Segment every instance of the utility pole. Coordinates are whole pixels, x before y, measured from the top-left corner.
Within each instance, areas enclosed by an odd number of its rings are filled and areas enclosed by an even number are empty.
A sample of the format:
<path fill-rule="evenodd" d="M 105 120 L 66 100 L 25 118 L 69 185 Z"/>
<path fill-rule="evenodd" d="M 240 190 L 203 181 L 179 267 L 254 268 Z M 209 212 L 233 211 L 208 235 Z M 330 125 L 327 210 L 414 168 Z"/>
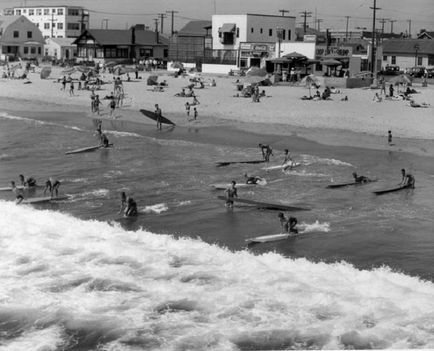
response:
<path fill-rule="evenodd" d="M 376 34 L 376 28 L 375 30 L 376 22 L 376 11 L 381 9 L 376 6 L 378 0 L 374 0 L 374 2 L 373 7 L 369 8 L 373 10 L 373 23 L 372 32 L 371 53 L 371 72 L 373 76 L 374 80 L 376 80 L 376 50 L 375 46 Z"/>
<path fill-rule="evenodd" d="M 289 13 L 291 11 L 287 10 L 281 9 L 277 11 L 279 12 L 283 15 L 281 16 L 285 16 L 285 13 Z"/>
<path fill-rule="evenodd" d="M 320 23 L 323 22 L 323 19 L 318 19 L 320 18 L 316 19 L 316 28 L 319 32 L 320 30 Z"/>
<path fill-rule="evenodd" d="M 384 35 L 384 30 L 385 24 L 388 20 L 389 19 L 382 18 L 378 21 L 382 24 L 381 31 L 381 42 L 383 41 Z"/>
<path fill-rule="evenodd" d="M 159 41 L 159 37 L 158 28 L 159 21 L 157 17 L 155 20 L 154 18 L 155 29 L 155 33 L 156 43 L 160 42 Z"/>
<path fill-rule="evenodd" d="M 159 14 L 158 14 L 160 18 L 161 25 L 160 30 L 161 33 L 163 33 L 163 24 L 164 18 L 168 17 L 165 15 L 167 14 L 161 13 Z"/>
<path fill-rule="evenodd" d="M 411 24 L 412 20 L 410 19 L 406 21 L 409 23 L 408 35 L 408 38 L 411 38 Z"/>
<path fill-rule="evenodd" d="M 166 11 L 166 13 L 170 13 L 171 15 L 171 36 L 175 35 L 174 34 L 174 14 L 179 12 L 177 11 L 172 10 L 170 11 Z"/>
<path fill-rule="evenodd" d="M 345 16 L 346 18 L 346 27 L 345 38 L 345 42 L 348 42 L 348 32 L 349 22 L 349 18 L 351 18 L 351 16 Z"/>
<path fill-rule="evenodd" d="M 393 34 L 393 23 L 397 21 L 398 20 L 389 20 L 390 24 L 391 24 L 391 28 L 390 33 Z"/>
<path fill-rule="evenodd" d="M 300 13 L 304 19 L 303 25 L 304 33 L 306 33 L 307 23 L 307 19 L 308 17 L 312 17 L 312 12 L 310 11 L 302 11 L 304 12 L 300 12 Z"/>

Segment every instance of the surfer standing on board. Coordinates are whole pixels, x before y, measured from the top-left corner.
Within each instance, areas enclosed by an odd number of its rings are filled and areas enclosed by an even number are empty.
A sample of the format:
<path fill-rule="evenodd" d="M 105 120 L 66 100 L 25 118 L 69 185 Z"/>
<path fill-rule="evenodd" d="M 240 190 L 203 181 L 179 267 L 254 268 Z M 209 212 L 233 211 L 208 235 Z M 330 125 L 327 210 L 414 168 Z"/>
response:
<path fill-rule="evenodd" d="M 289 167 L 291 170 L 294 165 L 294 162 L 290 153 L 288 149 L 285 149 L 284 152 L 284 159 L 282 165 L 282 166 L 286 165 L 287 166 L 283 168 L 283 171 L 287 170 Z"/>
<path fill-rule="evenodd" d="M 296 226 L 298 222 L 296 218 L 291 216 L 292 217 L 287 218 L 284 214 L 285 213 L 280 212 L 278 215 L 282 227 L 282 231 L 285 233 L 293 233 L 297 234 L 298 232 Z"/>
<path fill-rule="evenodd" d="M 259 146 L 261 150 L 262 154 L 263 157 L 266 162 L 269 162 L 270 156 L 273 155 L 272 150 L 272 149 L 269 145 L 263 144 L 260 143 Z"/>
<path fill-rule="evenodd" d="M 12 193 L 13 191 L 16 196 L 16 204 L 20 204 L 24 199 L 23 195 L 21 190 L 17 188 L 15 182 L 13 181 L 11 181 L 11 187 Z"/>
<path fill-rule="evenodd" d="M 405 169 L 403 169 L 401 170 L 402 178 L 400 185 L 404 186 L 402 187 L 414 188 L 415 183 L 415 179 L 414 176 L 408 173 L 406 173 Z"/>
<path fill-rule="evenodd" d="M 45 184 L 44 192 L 43 192 L 45 196 L 47 190 L 50 192 L 51 196 L 52 198 L 53 196 L 55 191 L 56 197 L 58 197 L 58 190 L 60 186 L 61 182 L 56 179 L 53 179 L 51 176 L 50 179 L 47 180 Z"/>
<path fill-rule="evenodd" d="M 234 201 L 234 197 L 238 197 L 237 193 L 236 182 L 237 181 L 232 181 L 230 187 L 225 190 L 227 197 L 226 206 L 232 208 L 233 206 Z"/>
<path fill-rule="evenodd" d="M 161 121 L 162 113 L 161 109 L 160 109 L 158 104 L 155 104 L 155 110 L 154 112 L 156 116 L 157 125 L 157 129 L 160 129 L 161 131 L 162 125 Z"/>
<path fill-rule="evenodd" d="M 109 147 L 109 141 L 105 133 L 101 133 L 100 136 L 101 143 L 100 145 L 105 148 Z"/>
<path fill-rule="evenodd" d="M 138 213 L 137 208 L 137 204 L 132 197 L 128 197 L 127 200 L 127 207 L 125 212 L 125 216 L 129 217 L 136 216 Z"/>

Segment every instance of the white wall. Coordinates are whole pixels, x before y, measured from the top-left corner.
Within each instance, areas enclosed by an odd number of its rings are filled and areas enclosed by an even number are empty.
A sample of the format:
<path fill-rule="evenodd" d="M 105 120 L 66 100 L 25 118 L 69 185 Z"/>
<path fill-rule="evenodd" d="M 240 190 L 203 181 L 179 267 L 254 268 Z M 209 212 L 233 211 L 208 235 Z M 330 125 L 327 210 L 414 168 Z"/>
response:
<path fill-rule="evenodd" d="M 396 65 L 400 67 L 400 69 L 415 67 L 415 55 L 411 55 L 401 56 L 396 55 Z M 384 68 L 388 65 L 392 65 L 392 55 L 387 55 L 387 61 L 382 61 L 382 68 Z M 426 56 L 422 56 L 422 64 L 421 66 L 427 67 L 428 65 L 428 57 Z"/>
<path fill-rule="evenodd" d="M 305 42 L 282 42 L 281 45 L 281 52 L 280 56 L 294 52 L 296 52 L 304 55 L 310 59 L 315 59 L 316 48 L 316 44 L 315 43 Z M 276 43 L 276 57 L 278 57 L 278 46 Z"/>
<path fill-rule="evenodd" d="M 267 16 L 247 15 L 247 42 L 277 42 L 277 28 L 281 28 L 286 30 L 286 34 L 285 41 L 295 40 L 295 17 L 277 16 Z M 288 39 L 288 33 L 289 29 L 291 32 L 291 37 L 292 38 Z M 272 34 L 270 37 L 269 32 L 270 28 L 272 30 Z M 253 33 L 251 32 L 253 27 Z"/>
<path fill-rule="evenodd" d="M 213 49 L 228 49 L 226 50 L 238 49 L 240 42 L 246 42 L 246 27 L 247 19 L 246 15 L 212 15 L 212 29 L 213 45 Z M 237 28 L 239 28 L 239 38 L 236 37 L 236 30 L 234 37 L 234 45 L 224 45 L 220 42 L 219 33 L 219 29 L 226 23 L 235 23 Z"/>
<path fill-rule="evenodd" d="M 209 64 L 202 64 L 202 73 L 224 74 L 228 74 L 231 69 L 234 70 L 238 70 L 238 67 L 235 65 L 227 65 Z"/>

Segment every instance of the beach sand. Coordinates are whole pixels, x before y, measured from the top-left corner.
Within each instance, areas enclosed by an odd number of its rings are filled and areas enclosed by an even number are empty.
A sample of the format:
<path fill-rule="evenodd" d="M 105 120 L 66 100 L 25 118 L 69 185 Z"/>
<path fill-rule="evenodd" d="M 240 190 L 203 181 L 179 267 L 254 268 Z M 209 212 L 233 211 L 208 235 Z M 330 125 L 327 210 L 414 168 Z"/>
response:
<path fill-rule="evenodd" d="M 193 122 L 186 117 L 185 102 L 192 102 L 192 98 L 185 98 L 173 96 L 190 83 L 189 77 L 175 78 L 165 71 L 158 71 L 159 81 L 166 80 L 169 86 L 162 92 L 154 92 L 151 87 L 146 85 L 147 77 L 155 72 L 140 72 L 141 79 L 123 83 L 126 96 L 123 108 L 116 110 L 112 118 L 109 114 L 108 100 L 102 99 L 111 93 L 113 87 L 111 74 L 102 74 L 102 80 L 109 83 L 102 85 L 102 89 L 97 91 L 103 104 L 100 119 L 113 118 L 120 120 L 152 124 L 156 123 L 140 114 L 139 109 L 154 110 L 154 105 L 158 103 L 165 116 L 178 125 L 199 128 L 218 126 L 227 126 L 261 134 L 295 135 L 329 145 L 343 145 L 379 149 L 401 150 L 428 156 L 434 153 L 434 106 L 434 87 L 430 86 L 424 88 L 417 84 L 412 87 L 421 93 L 413 95 L 416 102 L 426 102 L 433 106 L 428 108 L 412 108 L 407 101 L 384 101 L 380 103 L 372 101 L 376 90 L 366 89 L 340 89 L 341 93 L 332 95 L 332 101 L 308 101 L 299 99 L 305 95 L 309 95 L 308 88 L 300 86 L 281 86 L 259 87 L 267 93 L 259 103 L 254 103 L 251 98 L 233 97 L 238 93 L 234 82 L 241 77 L 201 75 L 208 83 L 213 77 L 217 83 L 216 87 L 207 86 L 203 89 L 194 90 L 200 103 L 197 107 L 199 120 Z M 0 94 L 3 109 L 15 111 L 51 111 L 54 105 L 59 111 L 72 112 L 84 112 L 90 117 L 95 118 L 99 116 L 90 112 L 90 91 L 78 90 L 75 83 L 75 96 L 69 96 L 69 83 L 65 91 L 60 90 L 61 86 L 56 79 L 62 77 L 61 68 L 55 67 L 49 79 L 41 80 L 38 73 L 30 73 L 29 78 L 32 84 L 24 84 L 23 80 L 0 79 Z M 387 145 L 387 130 L 392 130 L 395 146 Z M 344 96 L 348 96 L 348 101 L 340 101 Z M 193 108 L 189 114 L 192 119 Z"/>

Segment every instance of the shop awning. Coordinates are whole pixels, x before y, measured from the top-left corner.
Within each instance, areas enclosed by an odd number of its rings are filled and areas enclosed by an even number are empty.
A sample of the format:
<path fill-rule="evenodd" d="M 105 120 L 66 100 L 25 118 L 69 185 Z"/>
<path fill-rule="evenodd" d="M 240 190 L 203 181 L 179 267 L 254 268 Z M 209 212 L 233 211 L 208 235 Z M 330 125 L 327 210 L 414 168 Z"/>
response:
<path fill-rule="evenodd" d="M 220 32 L 225 33 L 230 33 L 235 31 L 236 25 L 235 23 L 224 23 L 222 27 L 219 30 Z"/>

